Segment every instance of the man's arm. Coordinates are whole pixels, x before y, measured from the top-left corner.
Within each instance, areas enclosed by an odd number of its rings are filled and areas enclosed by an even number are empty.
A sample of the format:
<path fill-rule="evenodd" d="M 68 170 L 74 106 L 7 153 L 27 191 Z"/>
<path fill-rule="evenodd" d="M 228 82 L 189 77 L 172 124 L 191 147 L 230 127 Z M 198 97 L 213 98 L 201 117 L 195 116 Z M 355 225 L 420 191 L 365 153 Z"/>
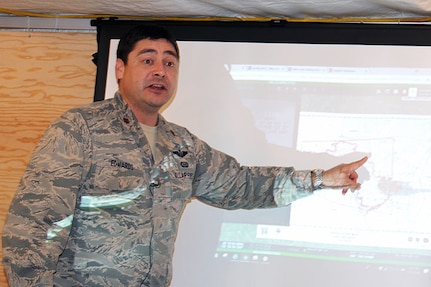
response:
<path fill-rule="evenodd" d="M 361 187 L 357 181 L 358 175 L 355 171 L 366 162 L 367 156 L 353 163 L 341 164 L 326 171 L 322 171 L 321 177 L 321 184 L 317 182 L 316 174 L 309 170 L 296 171 L 293 167 L 250 167 L 242 166 L 233 158 L 212 148 L 204 142 L 195 139 L 198 163 L 194 187 L 194 195 L 200 200 L 211 205 L 227 209 L 236 209 L 241 208 L 245 209 L 262 208 L 274 206 L 286 206 L 298 199 L 311 195 L 316 188 L 342 188 L 344 194 L 349 189 L 353 191 Z"/>
<path fill-rule="evenodd" d="M 28 166 L 21 180 L 17 191 L 12 201 L 3 232 L 3 261 L 10 286 L 53 286 L 53 276 L 58 258 L 64 248 L 68 238 L 76 200 L 76 196 L 83 174 L 83 166 L 84 152 L 82 135 L 83 128 L 77 126 L 71 121 L 63 117 L 52 124 L 45 133 L 32 155 Z"/>
<path fill-rule="evenodd" d="M 226 209 L 245 209 L 262 208 L 288 205 L 297 199 L 311 195 L 313 190 L 310 171 L 296 171 L 291 167 L 254 167 L 242 166 L 232 157 L 214 149 L 204 142 L 195 138 L 195 144 L 198 164 L 193 188 L 195 197 L 201 201 L 211 205 Z"/>

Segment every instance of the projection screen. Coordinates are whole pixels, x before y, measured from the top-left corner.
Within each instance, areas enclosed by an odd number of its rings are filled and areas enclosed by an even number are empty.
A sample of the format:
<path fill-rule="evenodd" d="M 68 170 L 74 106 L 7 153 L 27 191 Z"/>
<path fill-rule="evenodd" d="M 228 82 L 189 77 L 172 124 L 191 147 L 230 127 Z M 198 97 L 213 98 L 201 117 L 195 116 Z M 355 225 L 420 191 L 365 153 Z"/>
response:
<path fill-rule="evenodd" d="M 297 169 L 327 168 L 368 155 L 370 160 L 359 171 L 362 188 L 357 192 L 344 195 L 338 190 L 319 190 L 309 197 L 296 201 L 288 207 L 271 209 L 226 211 L 205 205 L 195 200 L 188 205 L 182 217 L 174 257 L 172 287 L 328 286 L 336 287 L 353 286 L 431 287 L 431 143 L 431 28 L 423 25 L 341 24 L 302 24 L 273 21 L 268 23 L 204 22 L 156 22 L 171 29 L 178 37 L 181 56 L 179 87 L 174 99 L 161 113 L 168 120 L 184 126 L 214 147 L 236 157 L 243 165 L 266 165 L 293 166 Z M 121 34 L 139 21 L 98 21 L 93 22 L 99 29 L 98 71 L 96 84 L 95 101 L 112 97 L 117 88 L 114 71 L 116 45 Z"/>

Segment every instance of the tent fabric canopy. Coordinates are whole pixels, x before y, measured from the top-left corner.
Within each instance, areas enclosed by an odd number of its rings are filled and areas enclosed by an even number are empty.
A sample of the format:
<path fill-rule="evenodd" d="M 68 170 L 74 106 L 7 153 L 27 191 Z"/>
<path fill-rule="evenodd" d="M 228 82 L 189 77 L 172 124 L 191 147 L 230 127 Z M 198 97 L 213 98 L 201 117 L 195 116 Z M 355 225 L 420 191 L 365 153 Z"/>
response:
<path fill-rule="evenodd" d="M 282 1 L 268 0 L 149 0 L 99 0 L 95 1 L 81 0 L 31 0 L 2 0 L 0 4 L 0 11 L 7 14 L 24 15 L 28 13 L 38 13 L 42 15 L 73 15 L 77 16 L 94 15 L 108 15 L 135 18 L 133 17 L 166 18 L 172 17 L 193 18 L 211 17 L 216 18 L 276 18 L 299 19 L 357 18 L 392 19 L 421 19 L 431 17 L 431 0 L 286 0 Z"/>

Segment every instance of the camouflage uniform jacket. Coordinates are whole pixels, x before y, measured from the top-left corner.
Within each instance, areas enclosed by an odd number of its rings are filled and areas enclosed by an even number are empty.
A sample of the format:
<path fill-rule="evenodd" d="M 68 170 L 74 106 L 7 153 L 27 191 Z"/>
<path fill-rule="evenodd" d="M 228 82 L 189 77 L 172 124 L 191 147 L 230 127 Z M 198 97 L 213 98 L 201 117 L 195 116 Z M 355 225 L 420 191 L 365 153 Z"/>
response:
<path fill-rule="evenodd" d="M 196 198 L 208 204 L 226 209 L 271 207 L 288 204 L 300 197 L 310 194 L 311 179 L 309 171 L 295 171 L 291 168 L 277 167 L 241 167 L 234 158 L 212 148 L 184 128 L 168 122 L 160 115 L 158 125 L 156 146 L 160 155 L 158 160 L 154 160 L 150 147 L 143 132 L 131 111 L 118 93 L 114 98 L 68 111 L 58 119 L 48 128 L 34 152 L 11 205 L 3 234 L 4 263 L 10 286 L 116 286 L 168 286 L 171 276 L 171 262 L 179 218 L 187 202 L 192 198 Z"/>

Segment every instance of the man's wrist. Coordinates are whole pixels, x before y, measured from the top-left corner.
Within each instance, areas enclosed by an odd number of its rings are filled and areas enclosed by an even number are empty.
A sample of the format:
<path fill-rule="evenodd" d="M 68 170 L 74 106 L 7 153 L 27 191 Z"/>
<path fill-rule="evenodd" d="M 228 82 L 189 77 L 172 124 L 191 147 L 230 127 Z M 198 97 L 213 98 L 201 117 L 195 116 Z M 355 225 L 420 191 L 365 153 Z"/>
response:
<path fill-rule="evenodd" d="M 312 185 L 314 190 L 323 188 L 324 187 L 323 182 L 323 176 L 324 170 L 322 169 L 315 169 L 311 171 L 311 175 Z"/>

